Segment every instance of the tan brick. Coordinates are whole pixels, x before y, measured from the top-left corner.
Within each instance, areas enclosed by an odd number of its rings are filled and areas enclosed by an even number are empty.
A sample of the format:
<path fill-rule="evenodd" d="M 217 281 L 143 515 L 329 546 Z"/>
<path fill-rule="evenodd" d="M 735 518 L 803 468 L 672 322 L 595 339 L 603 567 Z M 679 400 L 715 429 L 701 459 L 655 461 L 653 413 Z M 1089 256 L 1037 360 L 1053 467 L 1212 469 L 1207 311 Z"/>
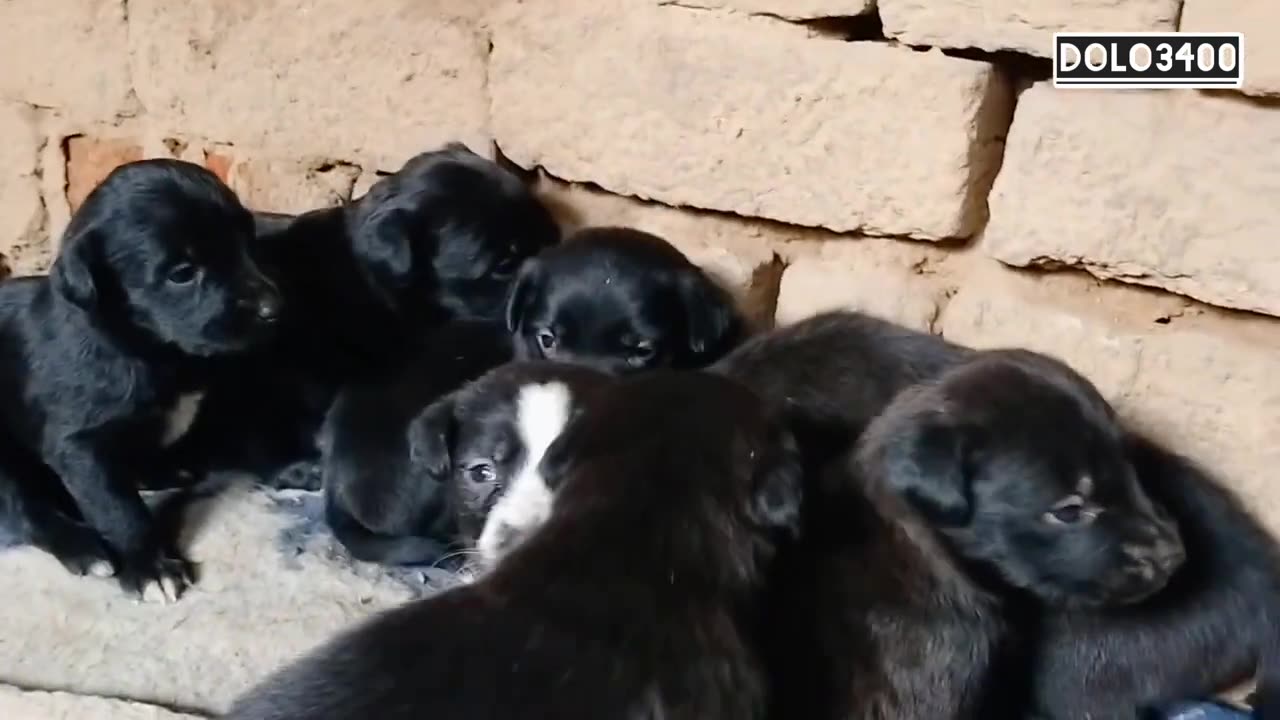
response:
<path fill-rule="evenodd" d="M 752 14 L 769 15 L 792 20 L 801 20 L 855 16 L 874 11 L 876 4 L 875 0 L 653 0 L 659 5 L 667 4 L 690 8 L 700 8 L 713 9 L 724 8 Z"/>
<path fill-rule="evenodd" d="M 889 239 L 867 238 L 832 240 L 793 256 L 783 273 L 775 317 L 778 324 L 788 324 L 825 311 L 843 309 L 860 311 L 924 331 L 933 329 L 947 286 L 932 269 L 931 264 L 938 256 L 937 250 L 917 244 Z"/>
<path fill-rule="evenodd" d="M 407 0 L 357 4 L 343 0 L 224 0 L 220 2 L 177 3 L 166 0 L 131 0 L 130 37 L 137 92 L 152 119 L 164 132 L 196 134 L 282 157 L 355 160 L 395 170 L 413 154 L 455 139 L 486 155 L 491 152 L 485 92 L 485 43 L 473 26 L 440 16 L 430 3 Z"/>
<path fill-rule="evenodd" d="M 886 35 L 908 44 L 950 48 L 977 48 L 991 51 L 1013 50 L 1041 57 L 1052 57 L 1052 33 L 1063 31 L 1171 31 L 1176 29 L 1181 0 L 879 0 L 878 7 Z"/>
<path fill-rule="evenodd" d="M 353 186 L 360 172 L 358 167 L 345 164 L 313 164 L 279 160 L 246 160 L 232 165 L 229 171 L 228 182 L 247 206 L 257 210 L 298 214 L 315 209 L 336 206 L 351 199 Z"/>
<path fill-rule="evenodd" d="M 0 8 L 0 96 L 23 100 L 36 105 L 58 108 L 76 117 L 91 120 L 106 120 L 120 113 L 135 110 L 137 105 L 130 96 L 125 0 L 5 0 Z"/>
<path fill-rule="evenodd" d="M 774 251 L 788 241 L 814 231 L 717 213 L 674 208 L 656 203 L 645 202 L 543 177 L 538 192 L 549 205 L 567 234 L 586 226 L 610 225 L 632 227 L 663 237 L 735 293 L 754 322 L 771 324 L 782 265 Z"/>
<path fill-rule="evenodd" d="M 68 138 L 65 142 L 67 161 L 66 180 L 66 198 L 71 211 L 75 212 L 87 196 L 112 170 L 121 165 L 143 159 L 144 155 L 142 145 L 134 139 L 100 138 L 76 136 Z"/>
<path fill-rule="evenodd" d="M 1244 56 L 1245 60 L 1242 93 L 1263 96 L 1280 95 L 1280 6 L 1273 0 L 1186 0 L 1181 13 L 1180 29 L 1189 32 L 1243 32 L 1245 36 Z"/>
<path fill-rule="evenodd" d="M 14 103 L 0 102 L 0 182 L 0 279 L 9 273 L 24 275 L 44 270 L 50 252 L 45 237 L 45 215 L 39 192 L 38 164 L 41 140 L 36 126 L 34 113 L 29 107 Z"/>
<path fill-rule="evenodd" d="M 942 328 L 949 339 L 979 347 L 1019 346 L 1053 354 L 1072 364 L 1100 387 L 1128 417 L 1201 462 L 1235 488 L 1262 516 L 1273 532 L 1280 534 L 1280 491 L 1272 480 L 1280 458 L 1280 445 L 1275 444 L 1280 422 L 1280 322 L 1256 316 L 1223 313 L 1176 297 L 1119 285 L 1104 284 L 1077 273 L 1058 273 L 1042 276 L 1003 269 L 988 260 L 976 268 L 942 313 Z"/>
<path fill-rule="evenodd" d="M 986 252 L 1014 266 L 1064 263 L 1083 267 L 1097 276 L 1163 288 L 1222 306 L 1280 314 L 1280 219 L 1274 205 L 1280 190 L 1280 109 L 1264 107 L 1229 96 L 1210 96 L 1188 91 L 1064 91 L 1042 84 L 1023 93 L 1010 134 L 1004 164 L 991 195 L 991 220 L 983 236 Z"/>
<path fill-rule="evenodd" d="M 806 225 L 932 239 L 973 234 L 985 218 L 985 194 L 998 162 L 1009 111 L 1009 86 L 990 64 L 874 43 L 850 43 L 819 36 L 791 23 L 730 13 L 648 5 L 529 3 L 509 6 L 494 16 L 490 85 L 495 133 L 504 152 L 523 167 L 542 166 L 557 177 L 594 183 L 619 194 Z"/>

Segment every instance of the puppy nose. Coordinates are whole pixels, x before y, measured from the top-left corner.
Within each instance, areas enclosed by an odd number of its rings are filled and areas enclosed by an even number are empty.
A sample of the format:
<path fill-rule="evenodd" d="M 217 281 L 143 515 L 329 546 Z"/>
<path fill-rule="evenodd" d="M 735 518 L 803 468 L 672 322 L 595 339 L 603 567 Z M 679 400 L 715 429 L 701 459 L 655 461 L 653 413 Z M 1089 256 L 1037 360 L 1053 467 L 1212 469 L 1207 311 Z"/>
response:
<path fill-rule="evenodd" d="M 260 321 L 267 322 L 275 322 L 281 314 L 283 302 L 278 293 L 268 291 L 243 299 L 240 303 L 242 307 L 253 312 Z"/>
<path fill-rule="evenodd" d="M 1153 547 L 1151 557 L 1153 563 L 1164 573 L 1171 573 L 1182 565 L 1186 559 L 1185 545 L 1176 537 L 1159 540 Z"/>

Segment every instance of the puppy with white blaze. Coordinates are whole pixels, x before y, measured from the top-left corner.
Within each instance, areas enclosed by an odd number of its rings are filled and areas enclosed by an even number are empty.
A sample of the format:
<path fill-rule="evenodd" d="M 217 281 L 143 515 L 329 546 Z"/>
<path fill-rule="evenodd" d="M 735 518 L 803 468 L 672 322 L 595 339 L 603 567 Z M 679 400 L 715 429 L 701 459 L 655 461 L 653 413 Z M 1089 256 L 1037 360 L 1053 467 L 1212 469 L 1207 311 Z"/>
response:
<path fill-rule="evenodd" d="M 536 478 L 536 464 L 565 424 L 595 390 L 611 379 L 608 375 L 582 367 L 534 361 L 503 364 L 431 402 L 419 396 L 471 372 L 475 358 L 464 343 L 454 343 L 452 353 L 464 367 L 446 373 L 441 366 L 414 385 L 422 390 L 392 397 L 378 392 L 367 398 L 347 392 L 332 412 L 339 412 L 359 398 L 367 407 L 368 423 L 324 436 L 326 513 L 329 525 L 346 548 L 358 559 L 392 564 L 454 563 L 454 559 L 472 557 L 479 537 L 483 556 L 491 559 L 508 540 L 509 528 L 483 534 L 480 529 L 491 509 L 504 508 L 497 513 L 515 528 L 523 524 L 517 517 L 544 517 L 546 506 Z M 505 503 L 502 499 L 515 478 L 521 478 L 519 495 Z M 460 340 L 456 327 L 441 336 Z M 373 457 L 384 458 L 378 463 L 361 460 Z"/>
<path fill-rule="evenodd" d="M 236 702 L 228 716 L 237 720 L 418 720 L 508 720 L 515 717 L 554 720 L 762 720 L 769 694 L 755 635 L 762 597 L 778 541 L 795 532 L 802 494 L 799 458 L 788 431 L 749 390 L 727 379 L 705 373 L 657 371 L 611 384 L 591 400 L 551 445 L 537 470 L 554 494 L 547 522 L 514 546 L 478 581 L 387 611 L 334 639 L 296 663 L 281 670 Z M 528 407 L 556 415 L 561 404 L 554 389 L 527 393 Z"/>

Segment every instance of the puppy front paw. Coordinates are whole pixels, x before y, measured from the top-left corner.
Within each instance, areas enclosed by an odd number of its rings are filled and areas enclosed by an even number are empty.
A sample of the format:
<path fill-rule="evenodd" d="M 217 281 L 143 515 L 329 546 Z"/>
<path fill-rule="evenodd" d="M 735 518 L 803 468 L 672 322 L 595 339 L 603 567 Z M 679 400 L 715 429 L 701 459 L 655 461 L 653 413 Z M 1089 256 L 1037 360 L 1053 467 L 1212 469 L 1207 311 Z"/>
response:
<path fill-rule="evenodd" d="M 74 531 L 62 534 L 50 541 L 47 549 L 63 566 L 70 573 L 77 576 L 91 576 L 103 578 L 115 575 L 117 569 L 99 536 L 87 528 L 78 528 Z"/>
<path fill-rule="evenodd" d="M 195 582 L 193 567 L 187 560 L 158 553 L 150 557 L 140 557 L 126 564 L 124 571 L 117 575 L 123 588 L 127 594 L 142 602 L 171 604 L 177 601 L 189 586 Z"/>

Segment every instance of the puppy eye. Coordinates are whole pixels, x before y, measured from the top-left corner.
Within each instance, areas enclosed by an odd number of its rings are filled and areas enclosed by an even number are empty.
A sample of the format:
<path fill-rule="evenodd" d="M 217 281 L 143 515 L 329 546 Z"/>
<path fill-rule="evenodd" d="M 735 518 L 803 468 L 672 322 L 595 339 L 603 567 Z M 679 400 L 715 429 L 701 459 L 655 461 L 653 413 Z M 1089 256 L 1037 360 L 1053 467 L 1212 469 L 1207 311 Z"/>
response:
<path fill-rule="evenodd" d="M 539 345 L 543 350 L 553 350 L 557 343 L 557 339 L 555 334 L 550 328 L 542 328 L 536 332 L 536 338 Z"/>
<path fill-rule="evenodd" d="M 1069 498 L 1045 513 L 1044 518 L 1049 524 L 1062 525 L 1087 524 L 1092 522 L 1097 516 L 1097 512 L 1086 508 L 1082 500 L 1078 498 Z"/>
<path fill-rule="evenodd" d="M 496 478 L 496 473 L 492 465 L 488 463 L 477 463 L 466 468 L 465 472 L 469 481 L 475 484 L 484 484 L 492 482 Z"/>
<path fill-rule="evenodd" d="M 177 285 L 184 285 L 188 284 L 194 280 L 197 274 L 195 266 L 189 263 L 180 263 L 170 268 L 167 275 L 167 280 L 171 283 Z"/>
<path fill-rule="evenodd" d="M 654 355 L 656 351 L 652 341 L 646 340 L 641 340 L 631 345 L 628 350 L 629 354 L 628 359 L 628 363 L 633 366 L 637 367 L 645 365 Z"/>

